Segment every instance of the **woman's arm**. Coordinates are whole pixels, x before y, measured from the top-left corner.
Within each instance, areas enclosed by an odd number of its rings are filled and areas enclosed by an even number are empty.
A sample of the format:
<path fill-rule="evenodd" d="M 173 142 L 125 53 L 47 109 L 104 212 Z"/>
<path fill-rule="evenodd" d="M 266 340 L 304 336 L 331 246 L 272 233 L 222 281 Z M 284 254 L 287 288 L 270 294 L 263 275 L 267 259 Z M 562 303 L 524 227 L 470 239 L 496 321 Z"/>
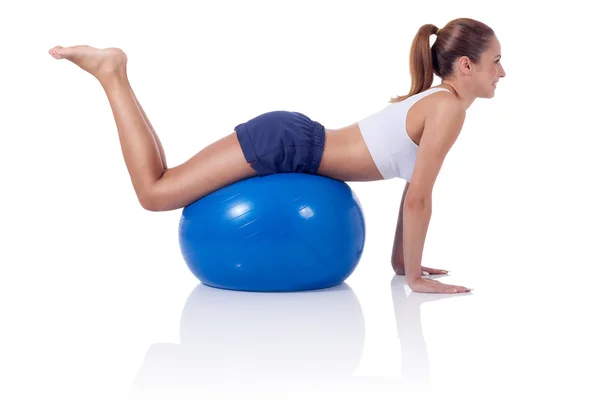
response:
<path fill-rule="evenodd" d="M 432 212 L 432 194 L 434 185 L 446 155 L 456 140 L 462 128 L 466 111 L 455 98 L 448 96 L 437 103 L 432 111 L 426 118 L 423 132 L 417 153 L 417 157 L 410 184 L 407 190 L 402 203 L 402 248 L 404 255 L 404 265 L 407 282 L 410 288 L 415 291 L 441 293 L 463 292 L 470 290 L 464 287 L 448 285 L 429 279 L 421 277 L 421 263 L 425 240 Z"/>
<path fill-rule="evenodd" d="M 422 263 L 422 257 L 426 236 L 432 213 L 432 203 L 431 198 L 426 198 L 419 202 L 411 202 L 403 206 L 403 230 L 407 233 L 403 238 L 404 258 L 404 264 L 406 279 L 409 286 L 421 278 L 422 273 L 421 269 Z"/>
<path fill-rule="evenodd" d="M 391 262 L 394 272 L 399 275 L 405 275 L 405 265 L 403 243 L 403 211 L 406 194 L 409 188 L 410 182 L 406 182 L 400 205 L 394 241 L 392 251 Z M 447 270 L 438 269 L 421 266 L 421 275 L 438 274 L 448 274 Z"/>
<path fill-rule="evenodd" d="M 403 192 L 398 215 L 394 241 L 393 246 L 391 258 L 391 263 L 393 268 L 396 273 L 404 274 L 404 262 L 403 235 L 403 210 L 407 192 L 411 183 L 407 181 Z"/>

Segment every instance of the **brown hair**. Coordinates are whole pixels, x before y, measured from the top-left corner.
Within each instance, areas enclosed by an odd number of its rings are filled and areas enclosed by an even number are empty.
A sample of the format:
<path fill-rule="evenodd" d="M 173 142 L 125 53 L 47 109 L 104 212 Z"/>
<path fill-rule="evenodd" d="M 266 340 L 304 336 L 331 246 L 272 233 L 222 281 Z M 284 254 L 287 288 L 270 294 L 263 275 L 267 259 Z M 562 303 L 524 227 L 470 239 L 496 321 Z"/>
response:
<path fill-rule="evenodd" d="M 434 24 L 425 24 L 420 27 L 413 40 L 410 51 L 411 90 L 407 95 L 394 97 L 388 102 L 392 103 L 400 101 L 430 88 L 433 82 L 434 74 L 443 79 L 452 74 L 454 61 L 462 56 L 466 56 L 475 63 L 479 62 L 482 53 L 489 47 L 491 39 L 495 33 L 489 26 L 476 20 L 468 18 L 459 18 L 451 21 L 440 30 Z M 436 34 L 437 38 L 430 49 L 429 41 L 432 34 Z"/>

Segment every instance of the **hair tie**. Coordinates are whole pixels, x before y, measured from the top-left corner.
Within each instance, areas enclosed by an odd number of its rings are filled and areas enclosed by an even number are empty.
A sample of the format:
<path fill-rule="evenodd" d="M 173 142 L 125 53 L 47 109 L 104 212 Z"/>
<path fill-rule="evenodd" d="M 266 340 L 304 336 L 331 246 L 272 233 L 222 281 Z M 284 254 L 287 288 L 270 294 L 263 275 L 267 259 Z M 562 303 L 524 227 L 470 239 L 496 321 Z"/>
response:
<path fill-rule="evenodd" d="M 438 28 L 436 32 L 436 35 L 439 34 L 439 33 L 441 29 Z"/>

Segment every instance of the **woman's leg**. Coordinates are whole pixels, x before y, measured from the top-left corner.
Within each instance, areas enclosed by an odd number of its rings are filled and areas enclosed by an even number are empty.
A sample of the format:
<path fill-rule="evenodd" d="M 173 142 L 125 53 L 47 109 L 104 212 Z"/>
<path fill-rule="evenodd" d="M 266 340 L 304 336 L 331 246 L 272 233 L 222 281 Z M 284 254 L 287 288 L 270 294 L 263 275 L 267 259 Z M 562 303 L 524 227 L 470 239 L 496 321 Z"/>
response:
<path fill-rule="evenodd" d="M 144 119 L 148 127 L 152 133 L 154 137 L 156 144 L 158 148 L 164 170 L 168 169 L 167 168 L 166 158 L 162 144 L 160 140 L 148 118 L 142 107 L 133 90 L 130 84 L 130 89 L 135 100 L 138 108 Z"/>
<path fill-rule="evenodd" d="M 156 211 L 172 210 L 183 207 L 213 191 L 232 183 L 256 175 L 255 171 L 247 164 L 236 136 L 234 132 L 210 145 L 179 166 L 165 170 L 163 160 L 160 153 L 160 145 L 149 125 L 145 120 L 141 109 L 138 105 L 128 80 L 126 70 L 127 57 L 120 49 L 98 49 L 88 46 L 78 46 L 63 48 L 59 46 L 50 50 L 50 54 L 56 58 L 68 59 L 98 79 L 106 94 L 113 113 L 118 132 L 124 159 L 135 191 L 140 202 L 145 209 Z"/>

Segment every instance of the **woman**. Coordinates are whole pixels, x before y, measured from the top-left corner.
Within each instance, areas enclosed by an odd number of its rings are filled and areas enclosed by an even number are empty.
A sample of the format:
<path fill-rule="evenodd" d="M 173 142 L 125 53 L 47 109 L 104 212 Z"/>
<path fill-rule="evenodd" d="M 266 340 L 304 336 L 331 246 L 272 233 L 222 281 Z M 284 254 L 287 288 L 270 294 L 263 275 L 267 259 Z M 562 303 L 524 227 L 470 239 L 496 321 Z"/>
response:
<path fill-rule="evenodd" d="M 161 143 L 130 86 L 126 72 L 127 56 L 118 48 L 99 49 L 88 46 L 54 47 L 48 52 L 57 59 L 65 58 L 97 78 L 106 93 L 115 119 L 124 158 L 135 191 L 142 206 L 150 211 L 163 211 L 181 208 L 220 188 L 246 178 L 284 172 L 293 172 L 317 174 L 345 181 L 374 181 L 398 177 L 407 181 L 401 202 L 392 256 L 392 266 L 397 274 L 404 274 L 411 289 L 418 292 L 441 293 L 469 292 L 469 288 L 444 284 L 422 276 L 448 272 L 421 266 L 422 253 L 432 210 L 432 190 L 443 161 L 461 130 L 467 109 L 475 98 L 493 98 L 497 82 L 505 74 L 500 62 L 500 45 L 492 29 L 477 20 L 461 18 L 449 22 L 442 30 L 429 23 L 419 29 L 412 43 L 410 61 L 412 80 L 411 90 L 406 96 L 393 98 L 387 107 L 351 125 L 338 129 L 326 129 L 319 123 L 298 112 L 278 111 L 263 114 L 235 127 L 234 132 L 207 146 L 183 164 L 168 169 Z M 434 73 L 442 79 L 441 84 L 431 88 Z M 429 42 L 432 33 L 438 36 L 430 49 Z"/>

